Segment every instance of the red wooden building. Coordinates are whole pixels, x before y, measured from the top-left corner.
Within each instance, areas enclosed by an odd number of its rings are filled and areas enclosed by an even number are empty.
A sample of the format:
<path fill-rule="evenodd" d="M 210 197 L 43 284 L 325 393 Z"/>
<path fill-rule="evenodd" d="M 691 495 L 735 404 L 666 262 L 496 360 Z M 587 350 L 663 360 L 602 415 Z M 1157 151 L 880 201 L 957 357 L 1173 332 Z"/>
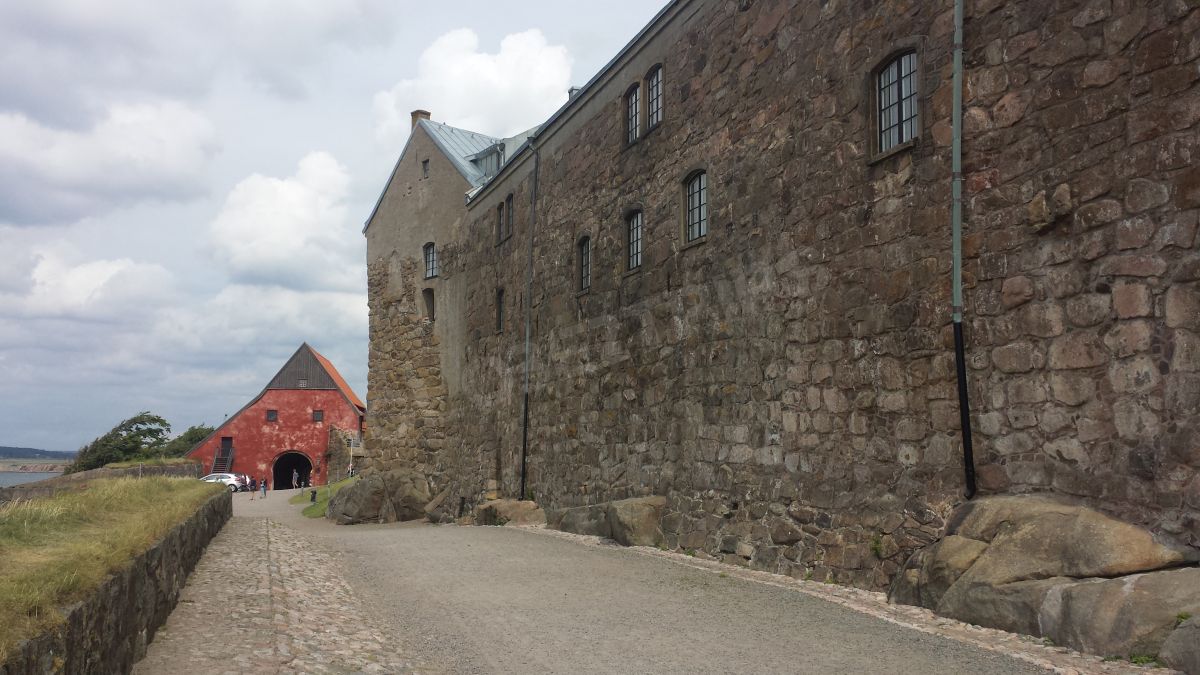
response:
<path fill-rule="evenodd" d="M 301 484 L 324 485 L 327 477 L 326 455 L 330 431 L 335 428 L 357 435 L 361 434 L 365 407 L 328 359 L 304 343 L 292 356 L 261 393 L 221 425 L 208 437 L 189 452 L 188 456 L 198 460 L 211 472 L 244 473 L 258 479 L 268 477 L 271 489 L 291 487 L 293 470 L 300 472 Z"/>

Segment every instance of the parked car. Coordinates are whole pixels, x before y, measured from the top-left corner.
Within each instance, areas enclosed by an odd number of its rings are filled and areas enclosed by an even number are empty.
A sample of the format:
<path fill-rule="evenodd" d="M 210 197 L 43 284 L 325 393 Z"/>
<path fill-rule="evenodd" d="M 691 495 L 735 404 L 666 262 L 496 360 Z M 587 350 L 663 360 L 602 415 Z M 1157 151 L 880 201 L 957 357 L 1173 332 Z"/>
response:
<path fill-rule="evenodd" d="M 224 484 L 229 488 L 231 492 L 235 492 L 248 490 L 248 479 L 243 475 L 228 473 L 215 473 L 204 476 L 200 479 L 206 482 L 219 482 Z"/>

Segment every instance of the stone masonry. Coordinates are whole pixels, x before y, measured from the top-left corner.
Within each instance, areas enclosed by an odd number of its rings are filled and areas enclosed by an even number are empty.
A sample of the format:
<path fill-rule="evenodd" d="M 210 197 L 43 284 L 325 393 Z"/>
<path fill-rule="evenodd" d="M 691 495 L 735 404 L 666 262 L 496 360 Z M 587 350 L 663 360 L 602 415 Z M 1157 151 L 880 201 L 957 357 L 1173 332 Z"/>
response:
<path fill-rule="evenodd" d="M 367 450 L 388 462 L 421 467 L 453 516 L 495 480 L 505 496 L 519 493 L 526 316 L 531 326 L 528 452 L 528 489 L 543 508 L 560 509 L 652 494 L 666 495 L 665 544 L 758 569 L 882 588 L 913 551 L 941 536 L 945 516 L 962 500 L 963 473 L 950 324 L 950 190 L 952 1 L 821 2 L 677 0 L 608 69 L 568 103 L 500 173 L 441 221 L 410 218 L 394 179 L 367 230 L 372 334 Z M 1197 246 L 1200 185 L 1200 8 L 1194 0 L 970 0 L 966 3 L 964 120 L 966 337 L 976 464 L 984 493 L 1050 492 L 1067 495 L 1191 546 L 1200 545 L 1200 258 Z M 874 152 L 873 71 L 905 48 L 918 54 L 919 132 L 916 142 L 886 155 Z M 624 92 L 661 63 L 665 118 L 631 145 L 625 143 Z M 683 181 L 697 168 L 708 172 L 709 231 L 699 242 L 684 244 Z M 421 319 L 420 241 L 444 240 L 437 320 Z M 645 213 L 643 265 L 626 271 L 624 216 L 633 208 Z M 496 207 L 511 192 L 516 208 L 513 236 L 497 244 L 493 229 Z M 576 244 L 585 235 L 593 241 L 591 290 L 578 292 Z M 497 330 L 496 290 L 504 289 L 503 324 Z"/>

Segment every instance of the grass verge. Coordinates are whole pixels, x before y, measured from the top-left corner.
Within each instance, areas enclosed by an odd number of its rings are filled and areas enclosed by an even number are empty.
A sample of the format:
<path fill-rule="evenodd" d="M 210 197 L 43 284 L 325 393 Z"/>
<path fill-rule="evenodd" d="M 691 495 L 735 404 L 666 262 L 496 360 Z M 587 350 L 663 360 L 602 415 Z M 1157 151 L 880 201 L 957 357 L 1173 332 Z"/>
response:
<path fill-rule="evenodd" d="M 174 526 L 188 517 L 208 498 L 221 492 L 224 487 L 191 479 L 152 477 L 95 480 L 86 489 L 45 498 L 13 501 L 0 505 L 0 626 L 0 663 L 4 663 L 14 645 L 64 620 L 59 608 L 82 599 L 112 573 L 146 550 Z"/>
<path fill-rule="evenodd" d="M 333 495 L 357 479 L 355 476 L 318 488 L 317 499 L 315 503 L 309 503 L 310 493 L 308 488 L 289 498 L 289 503 L 294 504 L 308 503 L 301 513 L 306 517 L 315 518 L 324 517 L 329 502 Z"/>
<path fill-rule="evenodd" d="M 183 457 L 156 457 L 152 458 L 137 459 L 111 463 L 105 465 L 105 468 L 127 468 L 136 467 L 140 465 L 149 466 L 161 466 L 180 465 L 192 463 L 198 464 L 199 462 L 191 458 Z"/>

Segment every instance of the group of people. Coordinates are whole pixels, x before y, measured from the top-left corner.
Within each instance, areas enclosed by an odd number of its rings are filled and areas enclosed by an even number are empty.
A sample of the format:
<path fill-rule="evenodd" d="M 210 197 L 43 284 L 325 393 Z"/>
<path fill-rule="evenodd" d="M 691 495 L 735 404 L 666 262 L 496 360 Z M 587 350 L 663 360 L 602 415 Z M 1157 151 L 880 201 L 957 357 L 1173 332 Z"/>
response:
<path fill-rule="evenodd" d="M 254 500 L 255 494 L 261 491 L 261 496 L 264 500 L 267 495 L 268 485 L 268 481 L 265 475 L 261 479 L 250 478 L 250 491 L 251 493 L 250 500 Z M 293 470 L 292 479 L 292 489 L 303 487 L 298 470 Z"/>
<path fill-rule="evenodd" d="M 264 476 L 260 479 L 250 478 L 250 500 L 254 500 L 255 494 L 261 490 L 261 495 L 264 500 L 267 496 L 268 484 L 267 478 Z"/>

